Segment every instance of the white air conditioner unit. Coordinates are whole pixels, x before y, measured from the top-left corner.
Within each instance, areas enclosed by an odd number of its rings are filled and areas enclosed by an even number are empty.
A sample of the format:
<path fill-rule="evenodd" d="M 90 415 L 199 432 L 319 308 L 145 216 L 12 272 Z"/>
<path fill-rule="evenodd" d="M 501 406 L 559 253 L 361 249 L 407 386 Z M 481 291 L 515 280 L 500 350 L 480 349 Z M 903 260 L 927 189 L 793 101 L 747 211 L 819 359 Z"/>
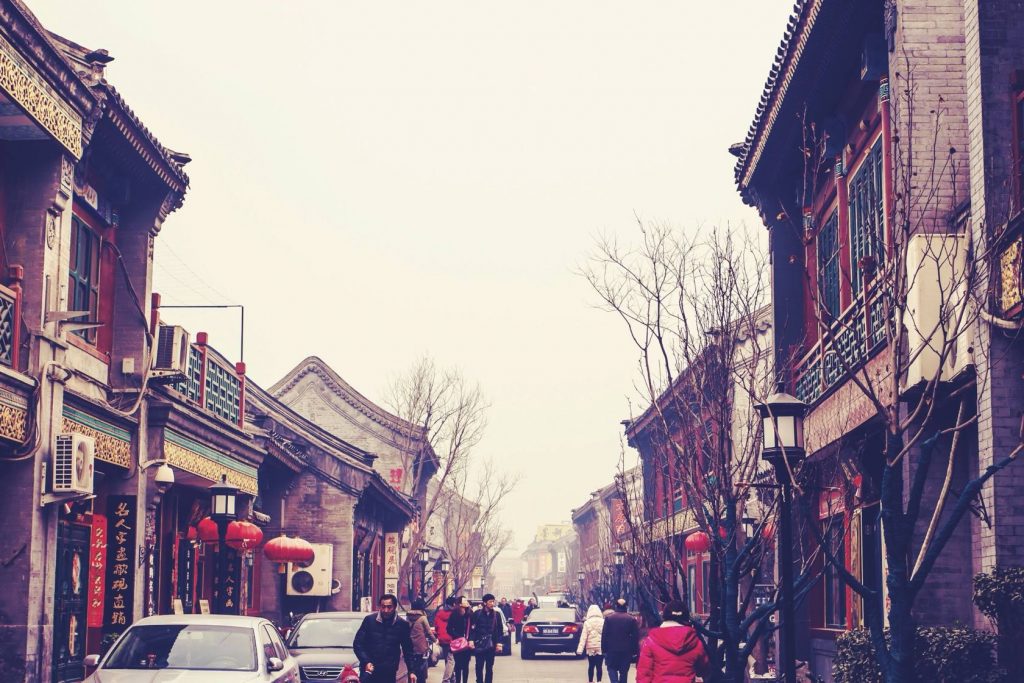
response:
<path fill-rule="evenodd" d="M 333 544 L 313 543 L 314 557 L 310 563 L 302 564 L 292 563 L 288 565 L 286 593 L 290 596 L 330 596 L 332 591 L 333 567 Z"/>
<path fill-rule="evenodd" d="M 52 492 L 60 494 L 71 493 L 92 495 L 94 491 L 94 466 L 95 444 L 94 438 L 76 433 L 57 434 L 53 443 Z"/>
<path fill-rule="evenodd" d="M 961 235 L 951 234 L 911 235 L 906 257 L 907 301 L 904 323 L 907 335 L 908 363 L 901 387 L 905 390 L 930 380 L 948 381 L 973 364 L 973 324 L 975 307 L 971 297 L 967 257 L 967 239 Z M 939 364 L 944 351 L 945 356 L 940 369 Z"/>
<path fill-rule="evenodd" d="M 185 375 L 188 369 L 189 353 L 190 349 L 188 332 L 183 328 L 179 326 L 161 325 L 158 329 L 156 344 L 154 355 L 153 370 L 160 375 Z"/>

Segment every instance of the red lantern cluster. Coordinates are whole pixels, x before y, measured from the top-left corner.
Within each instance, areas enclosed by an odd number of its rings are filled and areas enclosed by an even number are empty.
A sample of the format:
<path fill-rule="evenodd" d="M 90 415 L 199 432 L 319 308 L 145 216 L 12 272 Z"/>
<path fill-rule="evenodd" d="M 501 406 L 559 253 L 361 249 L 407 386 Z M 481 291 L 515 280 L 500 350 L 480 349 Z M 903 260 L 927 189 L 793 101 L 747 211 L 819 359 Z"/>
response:
<path fill-rule="evenodd" d="M 267 542 L 264 546 L 264 556 L 272 562 L 283 564 L 288 563 L 305 563 L 312 562 L 315 556 L 314 548 L 309 542 L 297 537 L 289 537 L 284 534 Z"/>
<path fill-rule="evenodd" d="M 711 540 L 707 533 L 699 530 L 688 535 L 685 539 L 684 544 L 687 551 L 698 553 L 703 553 L 708 551 L 711 546 Z"/>
<path fill-rule="evenodd" d="M 242 551 L 253 549 L 259 546 L 263 539 L 263 533 L 261 529 L 253 523 L 246 521 L 232 521 L 228 526 L 226 534 L 226 544 L 235 550 Z"/>

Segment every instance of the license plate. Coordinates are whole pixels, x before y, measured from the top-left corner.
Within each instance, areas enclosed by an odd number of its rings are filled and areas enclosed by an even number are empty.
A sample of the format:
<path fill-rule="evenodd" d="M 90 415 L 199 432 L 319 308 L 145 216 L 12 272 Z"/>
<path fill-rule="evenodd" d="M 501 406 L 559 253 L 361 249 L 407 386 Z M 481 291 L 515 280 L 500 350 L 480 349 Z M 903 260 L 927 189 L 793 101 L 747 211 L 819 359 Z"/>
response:
<path fill-rule="evenodd" d="M 556 628 L 543 628 L 542 627 L 541 632 L 545 634 L 557 634 L 560 630 Z"/>

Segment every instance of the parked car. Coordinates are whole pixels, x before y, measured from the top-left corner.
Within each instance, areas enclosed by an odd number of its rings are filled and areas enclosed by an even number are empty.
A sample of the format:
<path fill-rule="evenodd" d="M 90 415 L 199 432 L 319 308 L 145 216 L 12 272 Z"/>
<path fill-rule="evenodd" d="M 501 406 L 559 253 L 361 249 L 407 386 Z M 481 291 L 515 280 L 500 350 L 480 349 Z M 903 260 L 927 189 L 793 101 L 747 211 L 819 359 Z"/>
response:
<path fill-rule="evenodd" d="M 568 608 L 538 608 L 533 610 L 523 626 L 520 650 L 522 659 L 532 659 L 537 652 L 554 653 L 568 653 L 575 654 L 580 638 L 581 624 L 577 622 L 575 610 Z"/>
<path fill-rule="evenodd" d="M 345 666 L 351 666 L 358 670 L 358 662 L 353 649 L 354 638 L 367 612 L 321 612 L 305 614 L 294 626 L 287 641 L 288 649 L 297 662 L 302 681 L 307 683 L 336 682 Z M 403 683 L 407 682 L 407 669 L 402 661 L 396 682 Z"/>
<path fill-rule="evenodd" d="M 142 683 L 173 680 L 179 683 L 216 681 L 225 683 L 238 682 L 296 683 L 300 680 L 298 664 L 285 647 L 272 623 L 263 618 L 221 615 L 160 615 L 141 619 L 126 630 L 102 659 L 97 655 L 86 656 L 84 664 L 88 668 L 97 667 L 85 680 L 89 683 Z"/>

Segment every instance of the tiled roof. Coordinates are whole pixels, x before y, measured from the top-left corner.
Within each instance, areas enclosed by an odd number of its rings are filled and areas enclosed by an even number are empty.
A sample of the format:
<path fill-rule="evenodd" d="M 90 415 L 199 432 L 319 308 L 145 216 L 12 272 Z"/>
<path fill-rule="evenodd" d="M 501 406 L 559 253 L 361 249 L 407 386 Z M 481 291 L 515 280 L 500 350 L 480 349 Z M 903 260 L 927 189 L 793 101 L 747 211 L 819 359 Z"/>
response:
<path fill-rule="evenodd" d="M 760 98 L 756 111 L 745 140 L 740 149 L 734 172 L 735 180 L 741 192 L 745 190 L 750 174 L 757 163 L 766 138 L 774 123 L 779 104 L 784 97 L 794 70 L 823 0 L 796 0 Z"/>

